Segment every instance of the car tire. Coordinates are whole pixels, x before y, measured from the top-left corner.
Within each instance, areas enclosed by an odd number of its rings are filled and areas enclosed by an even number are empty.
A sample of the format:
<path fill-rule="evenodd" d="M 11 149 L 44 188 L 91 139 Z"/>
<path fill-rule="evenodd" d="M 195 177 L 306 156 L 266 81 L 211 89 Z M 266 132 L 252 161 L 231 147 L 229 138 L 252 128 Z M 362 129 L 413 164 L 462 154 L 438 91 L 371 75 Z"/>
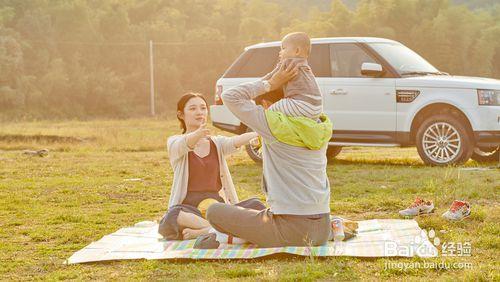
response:
<path fill-rule="evenodd" d="M 482 148 L 476 147 L 473 151 L 471 158 L 476 161 L 480 163 L 493 162 L 500 162 L 500 145 L 499 147 L 493 148 Z"/>
<path fill-rule="evenodd" d="M 261 147 L 258 148 L 250 144 L 245 145 L 245 149 L 250 158 L 255 162 L 259 164 L 262 164 L 262 151 Z M 247 128 L 246 132 L 253 132 L 253 130 L 249 128 Z"/>
<path fill-rule="evenodd" d="M 342 146 L 329 146 L 327 150 L 327 156 L 328 162 L 329 162 L 333 161 L 336 156 L 341 152 L 342 148 Z"/>
<path fill-rule="evenodd" d="M 416 144 L 418 153 L 425 164 L 438 166 L 455 165 L 463 164 L 471 157 L 473 150 L 473 144 L 470 132 L 461 118 L 451 113 L 442 113 L 434 116 L 431 116 L 424 120 L 417 131 L 416 138 Z"/>

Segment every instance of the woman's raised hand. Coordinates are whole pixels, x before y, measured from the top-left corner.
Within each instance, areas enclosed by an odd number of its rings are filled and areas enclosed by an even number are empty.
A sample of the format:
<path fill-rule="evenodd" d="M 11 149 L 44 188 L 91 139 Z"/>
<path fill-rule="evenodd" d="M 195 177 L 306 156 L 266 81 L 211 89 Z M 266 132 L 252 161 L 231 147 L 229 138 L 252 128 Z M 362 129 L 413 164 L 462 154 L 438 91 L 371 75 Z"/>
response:
<path fill-rule="evenodd" d="M 188 134 L 187 135 L 187 144 L 190 149 L 193 149 L 200 139 L 206 138 L 206 137 L 210 136 L 210 129 L 206 128 L 206 123 L 203 123 L 198 129 Z"/>
<path fill-rule="evenodd" d="M 198 138 L 198 140 L 206 137 L 210 136 L 210 129 L 206 128 L 206 123 L 203 123 L 198 129 L 194 131 L 194 132 Z"/>

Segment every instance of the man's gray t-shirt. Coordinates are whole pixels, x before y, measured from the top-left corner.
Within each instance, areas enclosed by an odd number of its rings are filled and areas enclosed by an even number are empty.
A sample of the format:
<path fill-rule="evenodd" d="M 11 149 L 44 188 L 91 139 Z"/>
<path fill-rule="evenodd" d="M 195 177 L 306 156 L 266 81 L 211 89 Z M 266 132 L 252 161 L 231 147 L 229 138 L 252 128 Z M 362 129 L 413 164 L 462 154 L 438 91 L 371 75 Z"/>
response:
<path fill-rule="evenodd" d="M 262 146 L 263 164 L 263 188 L 267 196 L 267 201 L 273 213 L 278 214 L 308 215 L 330 213 L 330 186 L 326 171 L 327 161 L 326 155 L 327 145 L 318 150 L 311 150 L 307 148 L 292 146 L 278 141 L 272 134 L 267 122 L 264 108 L 254 103 L 253 99 L 265 93 L 264 84 L 260 81 L 244 83 L 223 92 L 222 97 L 223 102 L 240 121 L 263 137 L 264 141 Z"/>

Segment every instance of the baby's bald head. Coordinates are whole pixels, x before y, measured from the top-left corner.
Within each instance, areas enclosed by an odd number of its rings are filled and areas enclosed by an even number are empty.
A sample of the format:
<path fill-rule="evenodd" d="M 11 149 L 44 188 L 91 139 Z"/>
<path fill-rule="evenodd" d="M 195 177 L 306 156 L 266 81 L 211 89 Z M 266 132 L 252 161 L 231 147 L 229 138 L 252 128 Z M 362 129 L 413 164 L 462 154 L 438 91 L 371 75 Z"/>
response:
<path fill-rule="evenodd" d="M 309 36 L 304 32 L 294 32 L 290 33 L 283 37 L 282 42 L 282 49 L 291 49 L 286 51 L 285 57 L 291 57 L 292 54 L 294 58 L 295 57 L 301 57 L 306 58 L 310 55 L 311 44 Z"/>

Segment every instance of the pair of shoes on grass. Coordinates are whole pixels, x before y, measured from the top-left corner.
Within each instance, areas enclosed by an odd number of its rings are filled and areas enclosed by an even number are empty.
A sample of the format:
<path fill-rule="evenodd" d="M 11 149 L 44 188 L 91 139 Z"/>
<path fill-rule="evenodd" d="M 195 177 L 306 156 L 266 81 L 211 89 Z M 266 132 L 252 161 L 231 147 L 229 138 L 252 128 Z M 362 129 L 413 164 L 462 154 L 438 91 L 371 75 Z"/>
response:
<path fill-rule="evenodd" d="M 431 200 L 425 200 L 417 196 L 413 203 L 407 208 L 398 212 L 402 217 L 414 217 L 420 215 L 424 215 L 433 213 L 435 207 Z M 461 220 L 469 216 L 471 212 L 470 204 L 468 202 L 464 201 L 455 200 L 450 207 L 449 210 L 442 214 L 445 219 L 452 220 Z"/>

